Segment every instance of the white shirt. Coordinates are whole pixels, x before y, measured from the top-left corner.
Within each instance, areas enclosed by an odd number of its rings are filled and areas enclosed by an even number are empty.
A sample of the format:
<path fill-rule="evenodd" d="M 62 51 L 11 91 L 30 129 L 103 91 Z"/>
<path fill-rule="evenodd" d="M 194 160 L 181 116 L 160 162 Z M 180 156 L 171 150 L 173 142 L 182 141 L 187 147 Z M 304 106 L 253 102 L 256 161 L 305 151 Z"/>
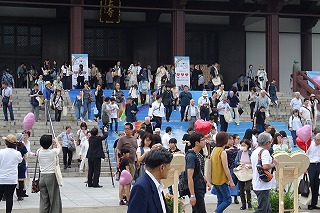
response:
<path fill-rule="evenodd" d="M 220 101 L 221 97 L 225 96 L 226 92 L 223 90 L 218 89 L 217 92 L 217 97 Z"/>
<path fill-rule="evenodd" d="M 129 91 L 130 96 L 133 98 L 138 98 L 138 90 L 132 87 L 131 87 Z"/>
<path fill-rule="evenodd" d="M 57 157 L 60 152 L 60 149 L 56 148 L 52 149 L 46 149 L 48 150 L 41 149 L 37 152 L 39 164 L 40 170 L 42 174 L 48 174 L 55 173 L 55 169 L 54 158 Z"/>
<path fill-rule="evenodd" d="M 20 152 L 14 149 L 10 148 L 0 149 L 0 184 L 17 184 L 18 182 L 18 164 L 22 162 L 22 157 Z"/>
<path fill-rule="evenodd" d="M 62 65 L 61 69 L 63 74 L 66 74 L 66 76 L 69 76 L 68 66 L 66 69 L 64 65 Z"/>
<path fill-rule="evenodd" d="M 219 116 L 220 115 L 224 115 L 226 109 L 230 109 L 230 107 L 228 103 L 226 102 L 227 103 L 223 103 L 223 101 L 220 101 L 217 106 L 217 108 L 224 108 L 219 110 L 218 111 Z"/>
<path fill-rule="evenodd" d="M 112 103 L 109 105 L 110 109 L 110 118 L 118 118 L 118 112 L 119 108 L 117 104 L 116 103 L 112 104 Z"/>
<path fill-rule="evenodd" d="M 303 126 L 302 125 L 300 118 L 298 116 L 292 115 L 294 116 L 290 116 L 289 121 L 289 128 L 292 128 L 292 130 L 296 130 L 295 131 Z"/>
<path fill-rule="evenodd" d="M 302 119 L 306 120 L 310 120 L 311 118 L 311 110 L 309 106 L 308 107 L 302 106 L 299 110 L 299 111 L 302 115 L 303 118 Z"/>
<path fill-rule="evenodd" d="M 89 148 L 89 142 L 87 138 L 88 137 L 85 137 L 81 139 L 80 147 L 80 151 L 79 155 L 81 155 L 82 159 L 85 159 L 87 155 L 87 152 Z"/>
<path fill-rule="evenodd" d="M 257 137 L 254 135 L 252 135 L 252 143 L 253 147 L 256 147 L 258 143 L 257 142 Z"/>
<path fill-rule="evenodd" d="M 299 110 L 302 106 L 303 104 L 301 99 L 293 98 L 290 103 L 290 106 L 294 109 L 295 109 Z"/>
<path fill-rule="evenodd" d="M 163 117 L 165 116 L 164 110 L 165 108 L 162 102 L 160 103 L 159 103 L 156 101 L 155 100 L 152 104 L 152 106 L 149 111 L 148 116 L 152 116 Z"/>
<path fill-rule="evenodd" d="M 167 149 L 169 148 L 169 140 L 171 139 L 171 135 L 170 135 L 167 133 L 165 133 L 162 137 L 161 139 L 162 141 L 163 146 Z"/>
<path fill-rule="evenodd" d="M 205 105 L 209 107 L 210 105 L 209 99 L 210 98 L 201 96 L 198 100 L 198 105 L 201 106 L 202 106 L 206 103 L 208 105 Z"/>
<path fill-rule="evenodd" d="M 316 145 L 315 141 L 313 139 L 309 148 L 306 153 L 309 158 L 311 164 L 312 163 L 319 163 L 320 161 L 320 145 Z"/>
<path fill-rule="evenodd" d="M 162 195 L 164 187 L 162 183 L 159 183 L 153 175 L 147 170 L 146 169 L 146 174 L 151 178 L 155 185 L 157 189 L 160 201 L 162 208 L 163 213 L 167 213 L 164 199 Z"/>
<path fill-rule="evenodd" d="M 256 168 L 256 167 L 258 163 L 258 155 L 261 149 L 262 149 L 261 147 L 257 147 L 253 152 L 251 156 L 252 167 L 253 169 L 253 178 L 252 180 L 253 190 L 261 191 L 262 190 L 269 190 L 272 188 L 273 184 L 273 180 L 269 181 L 271 182 L 266 182 L 262 181 L 259 177 L 259 174 Z M 268 164 L 272 164 L 272 158 L 268 150 L 264 150 L 261 155 L 262 165 Z"/>
<path fill-rule="evenodd" d="M 191 117 L 196 116 L 196 106 L 194 106 L 190 105 L 189 107 L 190 109 Z"/>
<path fill-rule="evenodd" d="M 24 145 L 25 145 L 28 152 L 27 155 L 28 153 L 28 157 L 30 157 L 35 156 L 33 155 L 36 154 L 31 151 L 30 142 L 29 140 L 25 143 L 24 141 Z"/>

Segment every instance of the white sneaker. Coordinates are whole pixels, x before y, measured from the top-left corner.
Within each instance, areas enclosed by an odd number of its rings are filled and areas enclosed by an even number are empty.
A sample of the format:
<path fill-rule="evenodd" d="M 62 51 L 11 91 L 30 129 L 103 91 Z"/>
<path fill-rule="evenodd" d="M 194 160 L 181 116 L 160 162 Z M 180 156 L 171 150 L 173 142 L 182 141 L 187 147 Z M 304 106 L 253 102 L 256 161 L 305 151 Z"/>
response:
<path fill-rule="evenodd" d="M 239 126 L 241 124 L 237 123 L 236 125 Z"/>
<path fill-rule="evenodd" d="M 93 122 L 90 120 L 88 120 L 88 122 Z"/>

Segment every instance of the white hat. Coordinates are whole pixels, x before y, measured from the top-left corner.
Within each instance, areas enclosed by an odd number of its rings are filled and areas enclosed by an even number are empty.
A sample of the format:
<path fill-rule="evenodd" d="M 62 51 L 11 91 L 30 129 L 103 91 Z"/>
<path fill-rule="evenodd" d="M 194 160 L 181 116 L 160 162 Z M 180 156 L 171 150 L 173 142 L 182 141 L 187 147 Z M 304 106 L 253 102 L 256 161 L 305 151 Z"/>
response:
<path fill-rule="evenodd" d="M 207 91 L 203 91 L 202 93 L 202 97 L 203 96 L 207 97 L 208 95 Z"/>
<path fill-rule="evenodd" d="M 161 129 L 159 128 L 155 128 L 154 132 L 161 132 Z"/>

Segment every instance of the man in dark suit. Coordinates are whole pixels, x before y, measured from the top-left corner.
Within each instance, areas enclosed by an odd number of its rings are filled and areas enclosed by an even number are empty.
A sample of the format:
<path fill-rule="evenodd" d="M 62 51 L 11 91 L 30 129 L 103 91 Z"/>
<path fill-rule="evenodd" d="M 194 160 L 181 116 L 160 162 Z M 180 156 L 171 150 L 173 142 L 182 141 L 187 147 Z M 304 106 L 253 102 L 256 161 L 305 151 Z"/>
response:
<path fill-rule="evenodd" d="M 89 168 L 88 169 L 88 187 L 100 188 L 103 186 L 99 185 L 99 180 L 101 168 L 101 161 L 102 157 L 104 160 L 105 156 L 105 155 L 103 151 L 103 146 L 101 145 L 105 142 L 104 141 L 108 136 L 108 129 L 104 126 L 103 136 L 98 136 L 98 130 L 97 128 L 93 128 L 90 132 L 91 133 L 91 137 L 89 139 L 89 147 L 87 155 Z"/>
<path fill-rule="evenodd" d="M 169 213 L 163 192 L 163 184 L 161 183 L 161 179 L 166 179 L 170 168 L 170 164 L 173 158 L 173 156 L 168 150 L 163 147 L 157 148 L 151 150 L 146 157 L 145 160 L 146 173 L 142 176 L 138 178 L 131 191 L 130 199 L 127 213 Z"/>

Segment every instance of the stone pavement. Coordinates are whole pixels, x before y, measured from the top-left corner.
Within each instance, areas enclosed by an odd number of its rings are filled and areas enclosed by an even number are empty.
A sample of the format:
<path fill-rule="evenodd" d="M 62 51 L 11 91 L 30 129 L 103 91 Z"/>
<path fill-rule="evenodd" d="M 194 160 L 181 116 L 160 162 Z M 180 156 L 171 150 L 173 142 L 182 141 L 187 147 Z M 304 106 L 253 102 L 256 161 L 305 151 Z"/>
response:
<path fill-rule="evenodd" d="M 104 177 L 100 178 L 100 184 L 104 186 L 103 188 L 90 188 L 86 187 L 84 182 L 86 178 L 82 177 L 75 177 L 71 178 L 64 178 L 64 185 L 61 189 L 61 194 L 63 209 L 63 213 L 86 213 L 89 211 L 93 213 L 106 213 L 110 212 L 125 213 L 128 209 L 124 206 L 118 206 L 118 186 L 117 181 L 114 189 L 112 186 L 110 177 Z M 13 213 L 33 213 L 38 212 L 39 202 L 39 194 L 31 194 L 28 188 L 28 193 L 30 197 L 27 198 L 23 201 L 17 201 L 15 196 L 14 198 L 14 202 Z M 216 204 L 216 197 L 207 192 L 206 199 L 207 212 L 213 212 L 215 208 Z M 233 204 L 224 212 L 226 213 L 244 212 L 242 213 L 254 212 L 249 210 L 243 211 L 239 211 L 240 205 Z M 5 202 L 0 202 L 0 212 L 4 212 L 5 206 Z M 187 204 L 186 209 L 186 213 L 191 213 L 191 206 Z M 298 212 L 307 212 L 306 207 L 302 207 L 302 210 Z M 187 198 L 184 202 L 188 203 Z"/>

